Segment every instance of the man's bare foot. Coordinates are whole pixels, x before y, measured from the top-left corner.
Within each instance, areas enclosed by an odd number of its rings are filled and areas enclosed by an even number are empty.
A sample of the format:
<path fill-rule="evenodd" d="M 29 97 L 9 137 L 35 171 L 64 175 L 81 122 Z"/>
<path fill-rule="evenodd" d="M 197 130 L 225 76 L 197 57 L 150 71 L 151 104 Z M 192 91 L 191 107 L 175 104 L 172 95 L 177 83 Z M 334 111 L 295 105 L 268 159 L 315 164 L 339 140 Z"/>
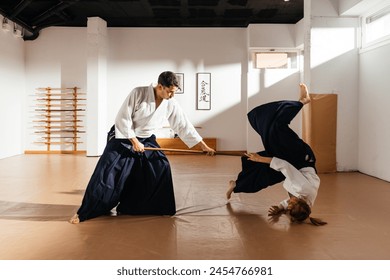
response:
<path fill-rule="evenodd" d="M 299 101 L 304 105 L 308 103 L 310 103 L 311 100 L 310 97 L 307 87 L 305 84 L 301 83 L 300 86 L 300 96 Z"/>
<path fill-rule="evenodd" d="M 74 224 L 78 224 L 80 222 L 78 214 L 75 214 L 69 221 L 69 223 Z"/>
<path fill-rule="evenodd" d="M 234 180 L 230 180 L 232 181 L 229 181 L 229 187 L 226 193 L 226 198 L 229 200 L 231 197 L 231 195 L 236 185 L 236 182 Z"/>

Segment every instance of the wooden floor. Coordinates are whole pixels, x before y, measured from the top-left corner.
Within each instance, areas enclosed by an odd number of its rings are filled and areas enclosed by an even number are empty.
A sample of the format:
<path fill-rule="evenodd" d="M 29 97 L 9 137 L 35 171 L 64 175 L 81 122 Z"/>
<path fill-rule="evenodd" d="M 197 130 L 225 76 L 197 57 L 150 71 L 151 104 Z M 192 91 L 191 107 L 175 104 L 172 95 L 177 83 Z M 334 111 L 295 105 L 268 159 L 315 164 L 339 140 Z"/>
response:
<path fill-rule="evenodd" d="M 330 224 L 322 227 L 290 224 L 284 216 L 276 224 L 267 220 L 267 211 L 270 206 L 278 203 L 287 196 L 280 183 L 256 194 L 234 194 L 229 204 L 224 197 L 228 181 L 235 178 L 240 170 L 240 158 L 231 156 L 170 155 L 178 210 L 176 216 L 104 216 L 75 225 L 66 222 L 79 207 L 85 187 L 98 159 L 81 155 L 21 155 L 0 160 L 0 260 L 125 260 L 164 260 L 247 260 L 251 259 L 284 260 L 390 260 L 390 183 L 359 173 L 320 174 L 321 186 L 312 215 L 325 220 Z"/>

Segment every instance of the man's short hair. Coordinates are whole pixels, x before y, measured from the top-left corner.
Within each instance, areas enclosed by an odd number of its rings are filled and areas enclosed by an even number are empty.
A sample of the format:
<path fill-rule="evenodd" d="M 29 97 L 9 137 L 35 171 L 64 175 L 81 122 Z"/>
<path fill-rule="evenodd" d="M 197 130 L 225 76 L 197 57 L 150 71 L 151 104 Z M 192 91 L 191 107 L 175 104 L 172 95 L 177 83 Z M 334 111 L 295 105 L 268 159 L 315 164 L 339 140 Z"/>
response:
<path fill-rule="evenodd" d="M 158 83 L 162 85 L 162 86 L 169 87 L 174 86 L 179 88 L 179 84 L 178 80 L 176 76 L 173 72 L 169 71 L 165 71 L 160 74 L 158 78 Z"/>

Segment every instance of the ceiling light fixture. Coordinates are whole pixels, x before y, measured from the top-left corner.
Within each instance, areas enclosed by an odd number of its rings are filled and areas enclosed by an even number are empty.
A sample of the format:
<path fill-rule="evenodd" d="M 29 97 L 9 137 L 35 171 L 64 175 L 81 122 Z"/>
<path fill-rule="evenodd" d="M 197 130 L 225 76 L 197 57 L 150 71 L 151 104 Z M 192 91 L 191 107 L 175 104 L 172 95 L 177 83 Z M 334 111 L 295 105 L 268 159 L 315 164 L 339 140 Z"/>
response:
<path fill-rule="evenodd" d="M 9 31 L 11 30 L 11 26 L 7 18 L 4 17 L 2 23 L 2 29 L 5 31 Z"/>

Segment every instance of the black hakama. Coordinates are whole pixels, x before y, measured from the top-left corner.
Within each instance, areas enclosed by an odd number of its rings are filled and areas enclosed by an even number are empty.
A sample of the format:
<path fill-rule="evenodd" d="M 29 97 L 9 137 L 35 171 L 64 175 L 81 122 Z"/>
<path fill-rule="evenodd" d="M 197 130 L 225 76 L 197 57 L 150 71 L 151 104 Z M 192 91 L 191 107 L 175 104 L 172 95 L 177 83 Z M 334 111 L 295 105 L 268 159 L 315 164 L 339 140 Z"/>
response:
<path fill-rule="evenodd" d="M 247 114 L 249 122 L 255 131 L 260 135 L 265 151 L 258 152 L 259 155 L 267 157 L 277 157 L 287 161 L 298 169 L 309 166 L 315 168 L 315 156 L 309 145 L 306 144 L 289 126 L 290 123 L 302 108 L 303 104 L 298 101 L 277 101 L 258 106 Z M 233 192 L 246 192 L 250 193 L 259 191 L 270 186 L 283 181 L 285 177 L 282 173 L 271 168 L 269 164 L 250 161 L 247 157 L 242 157 L 242 171 L 240 172 L 236 181 L 236 186 Z"/>
<path fill-rule="evenodd" d="M 108 134 L 108 142 L 104 151 L 98 162 L 87 186 L 81 206 L 78 211 L 80 221 L 90 219 L 107 214 L 115 207 L 118 213 L 123 214 L 150 215 L 174 215 L 176 211 L 175 201 L 171 171 L 169 162 L 165 154 L 159 151 L 146 151 L 143 153 L 134 152 L 132 148 L 131 143 L 128 139 L 116 139 L 112 137 L 114 132 L 113 127 Z M 148 138 L 137 138 L 146 147 L 153 147 L 160 148 L 154 135 Z"/>

